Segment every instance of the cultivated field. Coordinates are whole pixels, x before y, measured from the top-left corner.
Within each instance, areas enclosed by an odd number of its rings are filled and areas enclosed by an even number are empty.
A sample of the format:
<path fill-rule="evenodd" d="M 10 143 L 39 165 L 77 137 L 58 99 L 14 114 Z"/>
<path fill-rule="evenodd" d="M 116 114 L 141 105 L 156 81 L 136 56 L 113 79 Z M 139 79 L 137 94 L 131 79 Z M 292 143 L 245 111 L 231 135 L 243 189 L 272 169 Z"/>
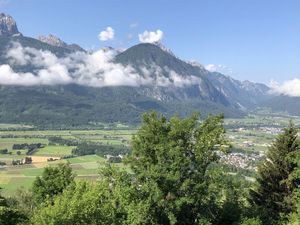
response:
<path fill-rule="evenodd" d="M 9 154 L 0 154 L 0 162 L 6 163 L 6 166 L 0 168 L 0 186 L 4 195 L 13 195 L 17 189 L 26 189 L 30 188 L 36 176 L 41 175 L 43 170 L 46 166 L 51 166 L 61 162 L 69 162 L 74 171 L 77 175 L 76 179 L 97 179 L 99 167 L 104 166 L 108 159 L 95 155 L 76 156 L 71 158 L 63 159 L 64 157 L 72 155 L 72 150 L 77 147 L 57 144 L 50 144 L 48 139 L 51 137 L 60 137 L 65 140 L 75 140 L 79 142 L 95 143 L 99 144 L 115 146 L 116 145 L 123 145 L 128 146 L 132 135 L 137 130 L 127 128 L 123 126 L 112 129 L 94 130 L 28 130 L 29 126 L 10 124 L 0 124 L 0 150 L 7 149 Z M 14 144 L 25 144 L 23 143 L 31 144 L 42 143 L 44 147 L 36 149 L 32 155 L 27 155 L 27 149 L 13 149 Z M 31 157 L 32 161 L 32 164 L 16 165 L 12 165 L 12 160 L 20 160 L 26 157 Z M 121 163 L 116 163 L 116 167 L 127 168 Z"/>
<path fill-rule="evenodd" d="M 6 163 L 6 166 L 0 169 L 0 186 L 4 195 L 12 195 L 18 189 L 26 189 L 30 188 L 36 176 L 41 175 L 44 167 L 54 165 L 60 162 L 69 162 L 77 175 L 77 179 L 97 179 L 99 167 L 103 166 L 109 161 L 105 158 L 95 154 L 65 158 L 72 155 L 72 151 L 78 146 L 75 145 L 71 146 L 63 144 L 50 143 L 48 138 L 55 137 L 59 137 L 64 140 L 69 140 L 75 143 L 86 143 L 110 146 L 130 146 L 130 141 L 133 134 L 137 132 L 136 128 L 130 128 L 124 125 L 119 125 L 112 127 L 96 130 L 36 130 L 31 126 L 12 124 L 0 124 L 0 150 L 7 149 L 8 154 L 0 154 L 0 162 Z M 264 154 L 278 133 L 280 133 L 282 128 L 287 125 L 289 120 L 292 119 L 296 125 L 300 125 L 300 119 L 297 117 L 291 117 L 284 114 L 275 116 L 260 112 L 241 119 L 225 119 L 225 126 L 228 139 L 234 148 L 239 151 L 251 153 L 255 152 Z M 36 149 L 32 154 L 28 155 L 28 149 L 13 149 L 14 144 L 25 144 L 23 143 L 31 144 L 42 143 L 44 147 Z M 26 156 L 32 158 L 32 163 L 23 165 L 12 165 L 12 161 L 24 159 Z M 114 164 L 122 168 L 129 169 L 121 163 Z M 55 161 L 49 161 L 50 159 Z"/>

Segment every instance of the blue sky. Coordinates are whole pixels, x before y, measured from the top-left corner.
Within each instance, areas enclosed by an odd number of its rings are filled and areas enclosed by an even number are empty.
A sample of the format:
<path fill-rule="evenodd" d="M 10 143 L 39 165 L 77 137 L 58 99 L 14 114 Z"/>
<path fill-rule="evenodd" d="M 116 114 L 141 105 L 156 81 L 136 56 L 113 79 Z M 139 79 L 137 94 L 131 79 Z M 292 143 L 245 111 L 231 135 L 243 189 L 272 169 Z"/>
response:
<path fill-rule="evenodd" d="M 280 82 L 300 77 L 300 1 L 284 0 L 190 0 L 154 0 L 150 1 L 136 0 L 111 0 L 107 1 L 93 0 L 0 0 L 0 10 L 13 16 L 17 22 L 20 31 L 26 36 L 36 37 L 50 33 L 55 34 L 68 43 L 77 43 L 86 48 L 99 48 L 103 46 L 124 47 L 126 48 L 139 43 L 138 35 L 146 30 L 151 31 L 161 30 L 163 34 L 162 43 L 181 58 L 188 60 L 195 60 L 205 65 L 211 64 L 222 65 L 222 70 L 237 79 L 268 83 L 273 79 Z M 114 39 L 106 41 L 98 40 L 98 34 L 109 26 L 114 30 Z"/>

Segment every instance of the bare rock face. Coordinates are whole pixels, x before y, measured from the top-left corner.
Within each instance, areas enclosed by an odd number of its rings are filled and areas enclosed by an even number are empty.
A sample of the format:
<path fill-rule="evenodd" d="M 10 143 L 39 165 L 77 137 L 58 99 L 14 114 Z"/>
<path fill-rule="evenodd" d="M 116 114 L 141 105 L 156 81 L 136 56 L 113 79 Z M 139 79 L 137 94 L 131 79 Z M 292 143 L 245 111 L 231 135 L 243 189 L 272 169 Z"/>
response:
<path fill-rule="evenodd" d="M 39 36 L 38 39 L 40 41 L 48 44 L 53 46 L 65 48 L 75 52 L 76 51 L 86 51 L 78 45 L 76 44 L 71 44 L 69 45 L 62 40 L 56 36 L 52 34 L 47 35 L 49 36 Z"/>
<path fill-rule="evenodd" d="M 66 43 L 59 38 L 51 34 L 47 35 L 49 36 L 39 36 L 38 39 L 39 40 L 50 45 L 58 47 L 66 47 L 67 45 Z"/>
<path fill-rule="evenodd" d="M 21 35 L 21 34 L 18 30 L 15 20 L 9 15 L 2 13 L 0 13 L 0 36 L 3 36 L 8 37 Z"/>

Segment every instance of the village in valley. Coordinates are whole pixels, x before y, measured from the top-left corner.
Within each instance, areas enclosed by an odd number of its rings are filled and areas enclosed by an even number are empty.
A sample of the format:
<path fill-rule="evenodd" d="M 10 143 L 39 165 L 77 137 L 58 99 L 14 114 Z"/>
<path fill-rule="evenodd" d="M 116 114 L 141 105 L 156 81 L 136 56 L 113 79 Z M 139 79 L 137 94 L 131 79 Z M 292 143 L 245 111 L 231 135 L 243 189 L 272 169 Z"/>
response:
<path fill-rule="evenodd" d="M 290 121 L 299 127 L 300 121 L 300 117 L 291 116 L 286 113 L 278 113 L 274 115 L 267 111 L 259 111 L 254 114 L 251 114 L 244 118 L 240 119 L 225 119 L 225 124 L 227 136 L 229 141 L 232 146 L 227 153 L 220 153 L 219 156 L 221 161 L 230 166 L 251 171 L 256 170 L 259 162 L 265 158 L 265 154 L 277 135 L 281 133 L 283 128 L 287 126 Z"/>
<path fill-rule="evenodd" d="M 103 166 L 107 163 L 114 163 L 116 166 L 128 171 L 130 169 L 123 163 L 123 159 L 129 153 L 131 138 L 137 132 L 138 126 L 131 126 L 115 123 L 117 124 L 97 124 L 92 127 L 75 130 L 39 130 L 32 126 L 21 124 L 1 124 L 0 129 L 0 184 L 4 189 L 4 194 L 12 194 L 18 189 L 26 189 L 30 187 L 36 176 L 41 175 L 44 168 L 50 165 L 55 165 L 60 162 L 69 162 L 71 166 L 77 175 L 77 179 L 97 179 L 99 167 Z M 225 118 L 224 123 L 228 145 L 224 151 L 219 151 L 220 162 L 229 168 L 229 171 L 240 172 L 249 176 L 255 172 L 260 161 L 265 159 L 265 153 L 271 145 L 274 139 L 291 120 L 298 126 L 300 123 L 300 118 L 290 116 L 285 114 L 271 115 L 267 113 L 254 113 L 243 118 L 235 119 Z"/>

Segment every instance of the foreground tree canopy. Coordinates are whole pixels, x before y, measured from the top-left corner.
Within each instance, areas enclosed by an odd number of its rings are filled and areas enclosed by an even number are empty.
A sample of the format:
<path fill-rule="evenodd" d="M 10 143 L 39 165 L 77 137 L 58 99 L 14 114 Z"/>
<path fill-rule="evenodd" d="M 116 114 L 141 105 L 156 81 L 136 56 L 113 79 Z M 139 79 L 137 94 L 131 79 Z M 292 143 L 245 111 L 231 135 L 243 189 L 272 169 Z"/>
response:
<path fill-rule="evenodd" d="M 35 201 L 36 199 L 37 203 L 41 203 L 46 200 L 52 201 L 53 197 L 63 192 L 64 189 L 68 186 L 74 182 L 74 177 L 75 177 L 69 164 L 58 164 L 58 166 L 56 167 L 47 167 L 45 168 L 41 177 L 37 177 L 33 184 L 32 190 L 34 195 L 33 194 Z"/>
<path fill-rule="evenodd" d="M 217 159 L 216 152 L 216 146 L 220 146 L 225 143 L 224 135 L 223 120 L 222 116 L 210 117 L 202 123 L 198 122 L 199 116 L 195 114 L 186 119 L 181 119 L 177 116 L 173 117 L 168 121 L 164 116 L 154 113 L 143 116 L 143 124 L 137 134 L 133 139 L 132 149 L 132 153 L 128 161 L 136 177 L 140 183 L 150 183 L 152 188 L 155 188 L 156 198 L 155 207 L 158 211 L 156 217 L 161 219 L 157 222 L 175 224 L 179 222 L 182 224 L 190 224 L 197 223 L 202 219 L 208 220 L 212 216 L 209 202 L 212 201 L 208 192 L 212 177 L 211 179 L 208 169 Z"/>
<path fill-rule="evenodd" d="M 9 217 L 13 218 L 12 222 L 4 224 L 63 225 L 105 225 L 109 224 L 120 225 L 255 225 L 284 224 L 295 225 L 300 223 L 300 194 L 299 187 L 300 167 L 299 143 L 297 139 L 297 129 L 291 124 L 277 137 L 269 151 L 266 159 L 259 168 L 257 182 L 251 182 L 237 174 L 228 173 L 219 161 L 218 153 L 228 146 L 225 136 L 222 116 L 210 116 L 200 123 L 198 114 L 194 114 L 190 117 L 183 119 L 177 116 L 168 119 L 162 115 L 154 112 L 144 115 L 142 124 L 139 130 L 132 140 L 132 150 L 126 161 L 129 171 L 121 170 L 109 164 L 100 170 L 98 182 L 74 181 L 74 174 L 68 164 L 61 164 L 56 167 L 46 168 L 42 176 L 35 180 L 31 194 L 26 193 L 13 204 L 0 197 L 0 217 L 4 222 Z M 33 207 L 33 210 L 27 210 L 26 207 Z M 248 193 L 250 187 L 252 191 Z"/>
<path fill-rule="evenodd" d="M 279 134 L 266 155 L 266 160 L 260 165 L 258 171 L 257 188 L 251 191 L 251 200 L 260 212 L 260 216 L 265 224 L 282 224 L 287 222 L 287 215 L 294 210 L 295 198 L 295 194 L 300 184 L 300 173 L 299 169 L 300 161 L 300 147 L 299 140 L 297 140 L 299 130 L 291 123 L 284 129 L 282 134 Z M 300 220 L 298 220 L 298 224 L 300 224 Z"/>
<path fill-rule="evenodd" d="M 100 179 L 96 186 L 84 183 L 80 183 L 73 187 L 69 188 L 51 204 L 43 207 L 36 213 L 33 220 L 35 224 L 82 224 L 86 221 L 90 224 L 227 224 L 232 224 L 234 220 L 239 220 L 241 211 L 239 204 L 242 198 L 237 193 L 240 183 L 234 181 L 214 166 L 218 158 L 216 153 L 226 142 L 224 137 L 223 116 L 211 116 L 201 123 L 197 114 L 185 119 L 174 116 L 169 120 L 162 115 L 154 113 L 144 114 L 142 126 L 132 140 L 132 153 L 126 160 L 131 169 L 132 173 L 121 172 L 109 166 L 100 172 Z M 228 213 L 231 209 L 233 213 Z"/>

